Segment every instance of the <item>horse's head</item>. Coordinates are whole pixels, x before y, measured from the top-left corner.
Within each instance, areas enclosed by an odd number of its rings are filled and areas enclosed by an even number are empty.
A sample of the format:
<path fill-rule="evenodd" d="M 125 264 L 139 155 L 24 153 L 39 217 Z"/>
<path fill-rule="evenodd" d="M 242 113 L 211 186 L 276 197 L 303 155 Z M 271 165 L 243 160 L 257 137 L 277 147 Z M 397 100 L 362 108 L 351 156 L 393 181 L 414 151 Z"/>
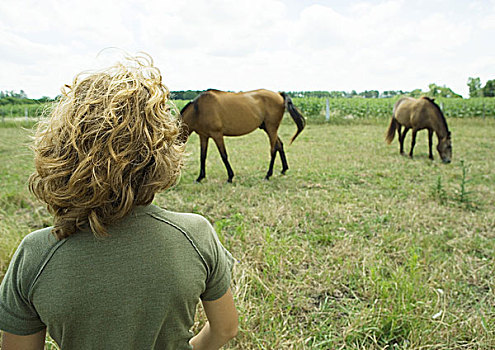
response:
<path fill-rule="evenodd" d="M 181 143 L 186 143 L 190 135 L 190 131 L 188 126 L 184 123 L 181 124 L 180 133 L 178 137 L 178 141 Z"/>
<path fill-rule="evenodd" d="M 180 114 L 180 118 L 181 124 L 180 133 L 178 139 L 181 143 L 186 143 L 192 131 L 190 129 L 187 121 L 191 119 L 191 111 L 195 110 L 190 108 L 192 106 L 192 102 L 189 102 L 181 109 Z"/>
<path fill-rule="evenodd" d="M 451 134 L 449 130 L 448 135 L 444 137 L 439 139 L 439 143 L 438 144 L 437 149 L 443 162 L 446 163 L 450 163 L 451 161 L 452 153 Z"/>

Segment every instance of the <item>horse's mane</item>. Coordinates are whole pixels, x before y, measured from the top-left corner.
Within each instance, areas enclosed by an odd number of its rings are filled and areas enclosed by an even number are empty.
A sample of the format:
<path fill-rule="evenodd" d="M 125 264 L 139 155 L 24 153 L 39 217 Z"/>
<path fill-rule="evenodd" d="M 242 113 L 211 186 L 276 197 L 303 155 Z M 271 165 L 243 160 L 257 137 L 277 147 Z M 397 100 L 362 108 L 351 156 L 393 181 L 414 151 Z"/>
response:
<path fill-rule="evenodd" d="M 191 101 L 190 101 L 181 109 L 180 114 L 182 115 L 185 110 L 192 104 L 194 104 L 194 108 L 197 113 L 199 107 L 198 106 L 198 101 L 201 96 L 207 93 L 209 93 L 207 92 L 214 89 L 208 89 L 197 96 Z"/>
<path fill-rule="evenodd" d="M 448 134 L 449 132 L 449 131 L 447 123 L 444 115 L 442 111 L 438 105 L 434 101 L 434 99 L 426 96 L 422 96 L 421 99 L 427 100 L 429 102 L 435 107 L 442 120 L 447 132 Z"/>
<path fill-rule="evenodd" d="M 180 111 L 181 116 L 182 115 L 184 111 L 188 108 L 193 101 L 189 101 Z"/>

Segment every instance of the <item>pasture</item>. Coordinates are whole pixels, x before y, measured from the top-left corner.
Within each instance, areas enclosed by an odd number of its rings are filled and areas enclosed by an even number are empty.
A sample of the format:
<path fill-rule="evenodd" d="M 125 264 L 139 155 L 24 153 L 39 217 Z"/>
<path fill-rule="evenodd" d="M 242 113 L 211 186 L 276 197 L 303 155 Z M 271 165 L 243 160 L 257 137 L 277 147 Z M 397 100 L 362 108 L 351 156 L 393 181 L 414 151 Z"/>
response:
<path fill-rule="evenodd" d="M 229 159 L 235 174 L 232 184 L 228 184 L 226 171 L 214 144 L 210 142 L 206 177 L 201 184 L 193 183 L 199 172 L 199 137 L 191 135 L 187 148 L 187 161 L 180 183 L 173 189 L 156 197 L 155 204 L 174 210 L 201 213 L 213 223 L 220 238 L 236 259 L 233 288 L 240 317 L 240 334 L 226 349 L 495 349 L 495 258 L 495 120 L 477 118 L 447 119 L 452 134 L 453 158 L 451 165 L 442 164 L 435 149 L 433 161 L 428 160 L 427 131 L 418 132 L 414 159 L 399 156 L 397 137 L 389 147 L 383 140 L 390 119 L 372 120 L 363 119 L 322 124 L 309 123 L 291 146 L 287 144 L 297 128 L 287 114 L 278 133 L 285 144 L 289 169 L 286 175 L 280 175 L 281 163 L 277 156 L 273 176 L 268 182 L 264 180 L 270 157 L 268 139 L 261 129 L 242 137 L 225 139 Z M 33 168 L 29 149 L 29 131 L 16 127 L 0 127 L 0 280 L 13 253 L 24 234 L 52 223 L 48 213 L 28 192 L 26 182 Z M 410 145 L 410 134 L 405 141 L 407 153 Z"/>

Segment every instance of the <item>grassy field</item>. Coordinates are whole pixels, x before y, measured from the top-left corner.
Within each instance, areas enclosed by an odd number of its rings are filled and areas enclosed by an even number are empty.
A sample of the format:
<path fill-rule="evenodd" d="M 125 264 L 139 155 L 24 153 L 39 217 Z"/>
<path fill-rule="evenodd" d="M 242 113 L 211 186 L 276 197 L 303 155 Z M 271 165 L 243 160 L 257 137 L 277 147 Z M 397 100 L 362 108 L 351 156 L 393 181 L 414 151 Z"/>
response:
<path fill-rule="evenodd" d="M 214 223 L 221 239 L 237 260 L 233 287 L 240 316 L 240 335 L 226 348 L 234 349 L 495 349 L 495 259 L 495 119 L 448 119 L 453 136 L 453 163 L 442 165 L 436 152 L 434 162 L 427 159 L 427 132 L 419 132 L 413 160 L 399 155 L 397 139 L 389 146 L 383 140 L 388 122 L 349 121 L 336 124 L 309 124 L 291 147 L 287 143 L 296 128 L 287 116 L 280 133 L 285 145 L 290 169 L 285 176 L 280 175 L 280 159 L 276 163 L 276 172 L 270 181 L 263 180 L 268 167 L 269 153 L 267 136 L 260 130 L 243 137 L 226 139 L 226 147 L 235 175 L 233 184 L 226 184 L 227 175 L 214 144 L 210 143 L 206 179 L 200 184 L 193 183 L 199 172 L 199 148 L 196 134 L 189 139 L 187 162 L 179 185 L 156 198 L 155 203 L 172 210 L 201 213 Z M 0 280 L 13 252 L 24 235 L 51 222 L 46 210 L 26 191 L 26 180 L 32 169 L 28 132 L 19 128 L 0 128 Z M 409 151 L 409 134 L 405 142 Z"/>

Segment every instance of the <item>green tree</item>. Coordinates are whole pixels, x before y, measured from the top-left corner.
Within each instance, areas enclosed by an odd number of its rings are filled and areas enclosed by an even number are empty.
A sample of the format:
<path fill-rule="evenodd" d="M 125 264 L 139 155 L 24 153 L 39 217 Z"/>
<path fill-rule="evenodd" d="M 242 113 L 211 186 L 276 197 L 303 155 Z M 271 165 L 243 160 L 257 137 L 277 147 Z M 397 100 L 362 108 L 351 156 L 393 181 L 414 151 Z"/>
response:
<path fill-rule="evenodd" d="M 469 97 L 473 98 L 474 97 L 478 97 L 482 96 L 482 91 L 480 78 L 478 77 L 474 78 L 470 77 L 469 76 L 467 84 L 469 88 Z"/>
<path fill-rule="evenodd" d="M 483 96 L 488 97 L 495 97 L 495 79 L 491 79 L 493 80 L 488 80 L 482 90 L 483 94 Z"/>
<path fill-rule="evenodd" d="M 54 100 L 47 96 L 42 96 L 41 98 L 37 99 L 38 102 L 43 103 L 50 102 Z"/>
<path fill-rule="evenodd" d="M 172 99 L 181 100 L 192 100 L 204 91 L 194 90 L 188 90 L 186 91 L 171 91 L 171 95 Z"/>
<path fill-rule="evenodd" d="M 366 98 L 378 98 L 379 96 L 379 92 L 376 90 L 366 90 L 360 93 L 358 94 Z"/>
<path fill-rule="evenodd" d="M 429 84 L 429 90 L 428 95 L 432 97 L 436 97 L 440 95 L 440 87 L 434 83 L 430 83 L 432 84 Z"/>
<path fill-rule="evenodd" d="M 420 97 L 423 93 L 421 89 L 415 89 L 413 90 L 409 93 L 411 97 L 415 97 L 416 98 Z"/>
<path fill-rule="evenodd" d="M 329 97 L 334 98 L 341 98 L 345 97 L 345 94 L 347 94 L 343 91 L 330 91 L 329 93 Z"/>
<path fill-rule="evenodd" d="M 432 97 L 436 97 L 457 98 L 461 98 L 462 96 L 454 92 L 449 88 L 444 85 L 445 86 L 439 86 L 434 83 L 430 84 L 429 85 L 429 89 L 428 96 Z"/>
<path fill-rule="evenodd" d="M 386 90 L 388 91 L 383 91 L 381 95 L 380 93 L 380 97 L 387 98 L 391 98 L 398 95 L 403 95 L 408 93 L 401 90 Z"/>

